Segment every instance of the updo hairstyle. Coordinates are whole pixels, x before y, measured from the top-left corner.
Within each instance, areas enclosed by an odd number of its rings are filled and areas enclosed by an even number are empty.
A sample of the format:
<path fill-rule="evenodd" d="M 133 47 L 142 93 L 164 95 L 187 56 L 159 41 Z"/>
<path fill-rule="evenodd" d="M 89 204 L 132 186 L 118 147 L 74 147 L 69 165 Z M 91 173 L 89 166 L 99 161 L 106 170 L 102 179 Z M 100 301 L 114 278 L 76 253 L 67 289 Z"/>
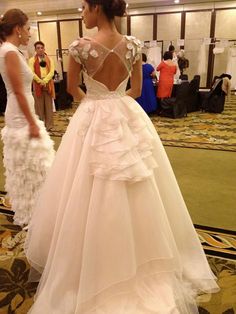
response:
<path fill-rule="evenodd" d="M 28 19 L 27 15 L 25 13 L 18 9 L 11 9 L 7 11 L 1 19 L 0 17 L 0 41 L 5 41 L 7 36 L 11 35 L 15 26 L 19 26 L 22 27 L 27 23 Z"/>
<path fill-rule="evenodd" d="M 101 5 L 103 11 L 107 18 L 110 20 L 114 19 L 115 15 L 116 16 L 122 17 L 124 14 L 126 10 L 126 2 L 123 0 L 85 0 L 89 5 L 91 7 L 97 5 Z"/>
<path fill-rule="evenodd" d="M 170 51 L 166 51 L 164 54 L 163 59 L 166 60 L 170 60 L 168 59 L 172 60 L 173 58 L 173 53 Z"/>

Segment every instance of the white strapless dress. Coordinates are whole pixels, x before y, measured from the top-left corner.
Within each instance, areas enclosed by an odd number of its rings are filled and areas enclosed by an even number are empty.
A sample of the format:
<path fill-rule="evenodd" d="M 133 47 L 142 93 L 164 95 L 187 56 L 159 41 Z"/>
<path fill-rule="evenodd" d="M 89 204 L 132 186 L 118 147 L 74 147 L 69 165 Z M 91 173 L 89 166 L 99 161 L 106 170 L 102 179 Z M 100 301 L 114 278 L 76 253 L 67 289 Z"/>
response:
<path fill-rule="evenodd" d="M 104 85 L 86 76 L 87 95 L 73 116 L 57 153 L 56 158 L 42 191 L 33 216 L 26 243 L 26 255 L 33 267 L 43 273 L 40 282 L 34 304 L 29 313 L 34 314 L 181 314 L 199 313 L 194 299 L 197 293 L 216 292 L 218 287 L 212 274 L 187 210 L 167 156 L 155 129 L 147 115 L 133 99 L 125 95 L 126 79 L 114 92 L 110 92 Z"/>

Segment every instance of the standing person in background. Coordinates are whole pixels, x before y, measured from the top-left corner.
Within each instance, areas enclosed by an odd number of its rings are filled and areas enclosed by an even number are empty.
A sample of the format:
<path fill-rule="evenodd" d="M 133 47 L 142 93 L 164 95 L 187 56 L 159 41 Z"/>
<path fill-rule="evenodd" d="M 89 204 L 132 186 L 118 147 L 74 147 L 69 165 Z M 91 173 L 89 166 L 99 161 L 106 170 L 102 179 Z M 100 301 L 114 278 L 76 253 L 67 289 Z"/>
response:
<path fill-rule="evenodd" d="M 47 172 L 50 167 L 54 157 L 53 143 L 48 135 L 42 122 L 38 118 L 35 113 L 34 104 L 34 100 L 31 89 L 33 76 L 32 72 L 29 68 L 23 54 L 19 49 L 19 45 L 27 45 L 30 37 L 30 28 L 27 15 L 18 9 L 11 9 L 4 14 L 0 21 L 0 38 L 3 42 L 0 48 L 0 71 L 7 90 L 7 103 L 5 115 L 5 126 L 1 132 L 3 143 L 3 162 L 6 170 L 5 174 L 6 178 L 5 189 L 8 194 L 14 215 L 14 223 L 22 226 L 27 226 L 30 220 L 36 197 L 39 190 L 45 178 Z"/>
<path fill-rule="evenodd" d="M 161 72 L 160 73 L 159 80 L 157 91 L 157 98 L 162 99 L 162 98 L 171 97 L 174 81 L 174 76 L 176 73 L 177 69 L 176 65 L 172 60 L 172 56 L 173 56 L 172 52 L 168 51 L 166 51 L 163 56 L 163 60 L 158 66 L 156 70 Z"/>
<path fill-rule="evenodd" d="M 145 63 L 147 62 L 147 58 L 145 54 L 143 52 L 142 55 L 142 68 L 143 76 L 142 91 L 141 96 L 135 100 L 139 103 L 146 113 L 150 113 L 156 111 L 157 107 L 157 102 L 154 89 L 153 82 L 154 81 L 152 81 L 155 76 L 155 70 L 151 64 Z"/>
<path fill-rule="evenodd" d="M 189 60 L 185 58 L 185 53 L 183 49 L 182 49 L 178 52 L 177 57 L 178 61 L 178 65 L 180 72 L 180 79 L 181 77 L 182 75 L 183 77 L 184 72 L 189 66 Z"/>
<path fill-rule="evenodd" d="M 53 127 L 53 99 L 55 99 L 55 94 L 54 83 L 53 78 L 55 69 L 53 60 L 46 55 L 44 42 L 40 41 L 36 41 L 34 45 L 36 53 L 36 55 L 29 60 L 29 65 L 34 75 L 33 80 L 34 78 L 34 90 L 35 106 L 36 114 L 39 116 L 40 120 L 44 121 L 47 131 L 50 131 Z"/>
<path fill-rule="evenodd" d="M 172 54 L 172 60 L 173 62 L 176 66 L 176 72 L 174 78 L 174 82 L 175 84 L 178 83 L 179 78 L 180 74 L 180 70 L 178 64 L 178 58 L 177 54 L 175 50 L 175 47 L 171 44 L 168 49 L 168 52 L 169 50 Z"/>

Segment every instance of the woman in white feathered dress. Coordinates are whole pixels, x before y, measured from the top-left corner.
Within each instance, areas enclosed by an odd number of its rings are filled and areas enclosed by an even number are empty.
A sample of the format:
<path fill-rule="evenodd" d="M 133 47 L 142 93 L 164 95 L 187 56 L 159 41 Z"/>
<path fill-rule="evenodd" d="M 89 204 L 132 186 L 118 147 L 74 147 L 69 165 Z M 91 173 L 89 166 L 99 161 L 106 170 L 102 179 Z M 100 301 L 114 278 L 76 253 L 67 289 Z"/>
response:
<path fill-rule="evenodd" d="M 7 90 L 7 105 L 5 115 L 5 127 L 2 129 L 1 134 L 4 146 L 3 151 L 6 181 L 5 188 L 11 203 L 11 207 L 14 212 L 14 223 L 23 226 L 27 226 L 30 220 L 36 197 L 54 158 L 54 154 L 53 143 L 46 131 L 44 126 L 35 114 L 34 107 L 34 101 L 31 90 L 31 86 L 33 75 L 27 64 L 24 55 L 19 49 L 19 45 L 27 45 L 30 37 L 30 27 L 28 22 L 28 18 L 21 10 L 15 9 L 11 9 L 4 14 L 0 21 L 0 39 L 2 42 L 0 49 L 0 71 Z"/>

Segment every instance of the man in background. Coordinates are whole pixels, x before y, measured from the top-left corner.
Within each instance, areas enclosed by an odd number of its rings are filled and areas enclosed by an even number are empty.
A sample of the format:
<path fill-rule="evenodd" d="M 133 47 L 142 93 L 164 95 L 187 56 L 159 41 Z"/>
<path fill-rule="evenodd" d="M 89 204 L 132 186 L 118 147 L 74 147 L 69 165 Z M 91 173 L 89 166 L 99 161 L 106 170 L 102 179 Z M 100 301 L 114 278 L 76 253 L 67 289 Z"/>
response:
<path fill-rule="evenodd" d="M 55 93 L 53 77 L 55 68 L 53 60 L 46 55 L 45 50 L 45 44 L 41 41 L 37 41 L 34 45 L 36 53 L 34 57 L 30 58 L 29 65 L 31 69 L 34 74 L 33 80 L 33 84 L 35 103 L 35 110 L 37 115 L 39 116 L 40 120 L 44 121 L 47 131 L 50 131 L 53 127 L 53 100 L 55 97 Z"/>

